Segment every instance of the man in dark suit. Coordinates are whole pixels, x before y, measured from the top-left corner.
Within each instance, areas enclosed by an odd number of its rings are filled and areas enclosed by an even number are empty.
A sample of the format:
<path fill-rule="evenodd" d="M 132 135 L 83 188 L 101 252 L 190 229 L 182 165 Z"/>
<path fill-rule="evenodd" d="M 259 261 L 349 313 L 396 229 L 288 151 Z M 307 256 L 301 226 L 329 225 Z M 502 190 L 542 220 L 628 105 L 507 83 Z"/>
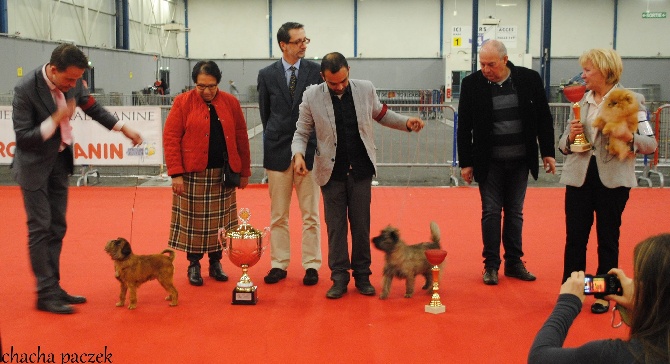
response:
<path fill-rule="evenodd" d="M 517 67 L 508 61 L 507 51 L 502 41 L 490 40 L 482 45 L 480 52 L 480 70 L 464 78 L 462 82 L 458 113 L 458 151 L 462 177 L 468 184 L 474 180 L 478 182 L 482 205 L 482 225 L 484 267 L 483 282 L 488 285 L 498 285 L 498 271 L 501 263 L 500 254 L 501 238 L 505 251 L 505 276 L 533 282 L 537 278 L 528 271 L 521 259 L 523 255 L 522 242 L 523 206 L 526 192 L 529 171 L 536 180 L 539 171 L 538 152 L 542 157 L 543 167 L 547 173 L 555 173 L 554 131 L 552 118 L 541 78 L 537 72 L 523 67 Z M 501 222 L 504 209 L 504 219 L 501 232 Z"/>
<path fill-rule="evenodd" d="M 142 144 L 142 139 L 138 133 L 117 119 L 96 102 L 84 86 L 81 78 L 88 65 L 88 60 L 84 53 L 73 44 L 62 44 L 53 51 L 49 62 L 31 72 L 15 86 L 13 104 L 13 124 L 16 137 L 16 150 L 11 171 L 13 177 L 21 187 L 28 224 L 30 260 L 37 284 L 37 310 L 65 314 L 75 312 L 71 305 L 87 302 L 84 297 L 70 295 L 60 286 L 60 256 L 63 238 L 66 232 L 66 214 L 69 178 L 73 171 L 73 158 L 70 119 L 77 105 L 93 119 L 110 130 L 120 131 L 136 145 Z"/>
<path fill-rule="evenodd" d="M 263 281 L 269 284 L 276 283 L 286 277 L 290 258 L 289 214 L 292 191 L 295 187 L 303 221 L 302 238 L 302 265 L 305 270 L 303 285 L 315 285 L 318 281 L 318 271 L 322 262 L 320 242 L 319 187 L 314 181 L 310 173 L 303 175 L 295 174 L 291 154 L 291 144 L 296 127 L 302 95 L 307 86 L 321 83 L 319 64 L 303 59 L 310 39 L 306 37 L 303 25 L 295 22 L 289 22 L 282 25 L 277 33 L 277 40 L 282 52 L 282 59 L 266 67 L 259 72 L 257 84 L 260 114 L 264 130 L 264 155 L 263 166 L 267 170 L 271 208 L 271 269 Z M 312 134 L 306 153 L 307 168 L 311 171 L 317 142 Z"/>

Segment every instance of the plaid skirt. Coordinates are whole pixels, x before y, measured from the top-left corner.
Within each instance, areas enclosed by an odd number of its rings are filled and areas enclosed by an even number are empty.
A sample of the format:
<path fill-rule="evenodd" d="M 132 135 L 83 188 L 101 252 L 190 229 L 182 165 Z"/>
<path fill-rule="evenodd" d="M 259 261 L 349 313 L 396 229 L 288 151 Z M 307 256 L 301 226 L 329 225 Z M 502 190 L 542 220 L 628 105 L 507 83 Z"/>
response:
<path fill-rule="evenodd" d="M 222 168 L 213 168 L 201 172 L 187 173 L 183 174 L 184 186 L 184 191 L 182 195 L 173 194 L 172 211 L 168 247 L 189 253 L 205 253 L 217 251 L 221 251 L 222 247 L 217 238 L 218 229 L 224 227 L 228 230 L 238 226 L 236 199 L 236 189 L 224 187 L 222 177 Z"/>

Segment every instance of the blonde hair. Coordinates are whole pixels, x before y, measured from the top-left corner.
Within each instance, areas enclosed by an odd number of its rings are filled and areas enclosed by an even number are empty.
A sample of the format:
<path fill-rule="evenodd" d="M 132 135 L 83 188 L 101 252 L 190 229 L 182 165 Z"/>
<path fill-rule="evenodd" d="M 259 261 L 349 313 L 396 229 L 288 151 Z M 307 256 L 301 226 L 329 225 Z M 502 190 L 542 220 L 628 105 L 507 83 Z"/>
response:
<path fill-rule="evenodd" d="M 598 70 L 602 74 L 605 79 L 607 84 L 612 85 L 617 84 L 623 71 L 623 66 L 621 58 L 615 50 L 611 49 L 592 49 L 582 54 L 579 59 L 580 64 L 583 68 L 587 62 L 590 61 L 594 68 Z"/>

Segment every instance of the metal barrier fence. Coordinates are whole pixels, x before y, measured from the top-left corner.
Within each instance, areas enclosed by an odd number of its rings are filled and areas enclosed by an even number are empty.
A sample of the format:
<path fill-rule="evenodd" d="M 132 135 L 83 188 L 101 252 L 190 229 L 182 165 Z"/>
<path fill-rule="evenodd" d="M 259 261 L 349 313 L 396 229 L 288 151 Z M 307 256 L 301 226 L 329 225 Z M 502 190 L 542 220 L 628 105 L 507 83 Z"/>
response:
<path fill-rule="evenodd" d="M 426 123 L 424 129 L 418 133 L 405 133 L 376 124 L 374 128 L 377 164 L 380 167 L 420 167 L 442 176 L 449 176 L 449 184 L 458 185 L 456 155 L 456 131 L 453 120 L 458 118 L 454 106 L 442 104 L 388 104 L 389 109 L 405 115 L 422 117 Z M 420 115 L 427 109 L 433 110 L 435 117 L 427 119 Z M 438 178 L 429 174 L 423 173 L 425 178 Z M 449 168 L 449 174 L 445 173 L 445 168 Z"/>
<path fill-rule="evenodd" d="M 653 113 L 655 134 L 658 141 L 658 147 L 653 159 L 652 164 L 655 167 L 659 165 L 670 166 L 670 104 L 666 104 L 661 106 Z"/>
<path fill-rule="evenodd" d="M 569 121 L 570 117 L 571 108 L 571 104 L 567 103 L 549 103 L 550 110 L 553 117 L 554 125 L 554 144 L 557 148 L 559 138 L 563 133 Z M 565 160 L 565 156 L 561 152 L 556 149 L 556 160 L 557 168 L 562 168 Z"/>
<path fill-rule="evenodd" d="M 644 169 L 640 178 L 645 181 L 651 186 L 652 182 L 651 178 L 653 174 L 658 177 L 661 187 L 664 187 L 664 174 L 657 168 L 660 166 L 666 167 L 670 166 L 670 104 L 665 104 L 658 107 L 651 115 L 652 126 L 658 143 L 658 146 L 650 162 L 646 164 Z"/>
<path fill-rule="evenodd" d="M 178 95 L 169 95 L 147 94 L 140 92 L 133 92 L 131 95 L 111 92 L 110 93 L 100 94 L 91 94 L 101 106 L 134 106 L 157 105 L 172 105 L 173 100 Z M 14 94 L 0 94 L 0 105 L 12 105 Z"/>
<path fill-rule="evenodd" d="M 427 101 L 442 100 L 443 96 L 439 90 L 379 90 L 381 102 L 386 102 L 390 109 L 402 114 L 420 117 L 427 122 L 425 129 L 420 133 L 401 133 L 379 125 L 375 125 L 375 138 L 378 166 L 403 169 L 418 167 L 446 177 L 445 168 L 449 168 L 449 184 L 458 185 L 459 178 L 456 145 L 457 122 L 458 116 L 454 106 L 440 103 L 427 103 Z M 651 114 L 650 121 L 659 141 L 658 151 L 652 156 L 639 156 L 636 165 L 639 181 L 651 186 L 653 176 L 658 178 L 663 187 L 663 174 L 658 171 L 658 166 L 670 167 L 670 104 L 664 104 Z M 119 105 L 157 104 L 161 106 L 163 124 L 167 118 L 174 95 L 125 95 L 110 93 L 103 95 L 95 95 L 97 101 L 104 106 Z M 263 153 L 262 126 L 257 104 L 247 104 L 242 107 L 247 124 L 251 151 L 251 159 L 252 167 L 263 168 Z M 555 133 L 554 138 L 556 146 L 570 118 L 571 105 L 566 103 L 549 103 L 550 109 L 553 117 Z M 0 105 L 11 105 L 13 94 L 1 94 Z M 560 172 L 566 157 L 557 151 L 556 156 L 557 166 Z"/>
<path fill-rule="evenodd" d="M 440 119 L 426 120 L 426 127 L 419 133 L 404 133 L 376 124 L 374 128 L 377 153 L 377 163 L 379 167 L 416 167 L 423 168 L 438 167 L 439 170 L 435 172 L 445 176 L 443 168 L 449 168 L 449 178 L 453 184 L 458 185 L 458 179 L 453 176 L 456 165 L 455 158 L 456 154 L 454 142 L 455 136 L 453 119 L 456 115 L 454 108 L 450 105 L 428 104 L 390 104 L 390 109 L 408 116 L 419 116 L 421 108 L 429 107 L 445 117 Z M 259 112 L 258 105 L 242 105 L 248 128 L 251 153 L 251 161 L 252 167 L 262 168 L 263 156 L 262 125 Z M 167 116 L 167 107 L 163 116 Z"/>
<path fill-rule="evenodd" d="M 413 112 L 416 108 L 415 104 L 422 104 L 418 108 L 418 115 L 423 119 L 439 119 L 444 116 L 439 113 L 443 109 L 432 105 L 444 103 L 444 91 L 435 89 L 431 90 L 421 89 L 377 89 L 377 94 L 381 102 L 388 105 L 395 105 L 395 111 L 400 112 Z"/>

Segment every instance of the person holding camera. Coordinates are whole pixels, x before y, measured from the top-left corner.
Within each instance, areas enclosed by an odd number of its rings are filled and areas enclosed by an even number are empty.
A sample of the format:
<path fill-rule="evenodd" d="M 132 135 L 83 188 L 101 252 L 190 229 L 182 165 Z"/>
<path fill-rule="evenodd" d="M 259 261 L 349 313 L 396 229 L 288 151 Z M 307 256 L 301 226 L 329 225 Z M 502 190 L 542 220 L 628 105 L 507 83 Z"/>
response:
<path fill-rule="evenodd" d="M 617 276 L 622 288 L 622 295 L 609 295 L 605 298 L 616 302 L 625 323 L 631 327 L 629 340 L 613 339 L 596 340 L 574 348 L 563 348 L 562 346 L 572 323 L 581 310 L 585 295 L 585 275 L 583 271 L 573 272 L 561 287 L 558 301 L 552 313 L 537 334 L 529 352 L 528 363 L 668 363 L 670 359 L 670 280 L 666 278 L 670 276 L 670 233 L 650 237 L 639 243 L 634 250 L 634 279 L 629 278 L 621 269 L 613 268 L 608 273 Z"/>

